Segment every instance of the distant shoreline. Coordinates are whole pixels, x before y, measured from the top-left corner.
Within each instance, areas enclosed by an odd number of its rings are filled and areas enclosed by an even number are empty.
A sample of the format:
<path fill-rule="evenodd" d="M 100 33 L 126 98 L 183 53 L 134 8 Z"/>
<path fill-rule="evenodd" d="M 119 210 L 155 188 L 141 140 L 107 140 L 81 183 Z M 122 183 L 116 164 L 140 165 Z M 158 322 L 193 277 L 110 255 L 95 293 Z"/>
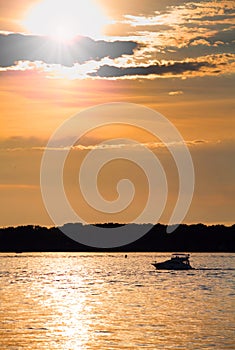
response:
<path fill-rule="evenodd" d="M 142 237 L 128 245 L 112 248 L 95 248 L 86 246 L 71 239 L 61 232 L 59 228 L 51 227 L 50 228 L 32 225 L 14 227 L 0 228 L 0 253 L 40 252 L 128 252 L 210 252 L 231 253 L 235 252 L 235 224 L 231 226 L 217 225 L 213 225 L 207 226 L 203 224 L 198 224 L 190 225 L 182 224 L 171 234 L 166 233 L 166 225 L 156 224 Z M 78 234 L 81 233 L 84 227 L 82 224 L 70 224 L 77 230 Z M 97 225 L 104 227 L 110 227 L 123 226 L 119 224 L 108 223 Z M 136 224 L 129 224 L 135 227 Z"/>

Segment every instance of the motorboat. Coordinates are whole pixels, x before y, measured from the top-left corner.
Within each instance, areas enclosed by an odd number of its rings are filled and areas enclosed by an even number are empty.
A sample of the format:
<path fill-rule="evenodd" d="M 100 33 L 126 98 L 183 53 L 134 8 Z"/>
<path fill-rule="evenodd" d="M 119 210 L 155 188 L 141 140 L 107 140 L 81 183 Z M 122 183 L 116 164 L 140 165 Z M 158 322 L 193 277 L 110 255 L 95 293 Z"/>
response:
<path fill-rule="evenodd" d="M 189 262 L 190 254 L 174 253 L 173 255 L 172 253 L 171 259 L 167 260 L 163 262 L 155 262 L 151 264 L 157 269 L 162 270 L 186 270 L 193 269 Z"/>

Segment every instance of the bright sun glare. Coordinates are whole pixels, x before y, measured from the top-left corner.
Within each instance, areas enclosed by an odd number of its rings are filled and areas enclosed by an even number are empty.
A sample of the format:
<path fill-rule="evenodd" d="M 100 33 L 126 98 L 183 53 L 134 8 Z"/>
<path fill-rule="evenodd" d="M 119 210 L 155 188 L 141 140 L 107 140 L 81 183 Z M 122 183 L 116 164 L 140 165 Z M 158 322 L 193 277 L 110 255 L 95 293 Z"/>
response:
<path fill-rule="evenodd" d="M 94 38 L 96 38 L 100 36 L 104 27 L 108 22 L 108 20 L 102 12 L 98 5 L 93 0 L 43 0 L 32 7 L 26 15 L 25 19 L 22 21 L 22 25 L 31 33 L 34 34 L 50 36 L 60 41 L 67 41 L 73 39 L 76 35 L 88 36 Z"/>

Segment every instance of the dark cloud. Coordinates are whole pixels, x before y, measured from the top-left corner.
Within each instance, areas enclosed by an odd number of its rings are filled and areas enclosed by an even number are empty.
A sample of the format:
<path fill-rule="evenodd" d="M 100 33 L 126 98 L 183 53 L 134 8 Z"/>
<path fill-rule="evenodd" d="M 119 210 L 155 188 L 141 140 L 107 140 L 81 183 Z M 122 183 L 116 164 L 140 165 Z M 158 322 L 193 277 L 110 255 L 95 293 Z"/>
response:
<path fill-rule="evenodd" d="M 2 139 L 0 139 L 0 151 L 13 150 L 17 150 L 30 149 L 34 147 L 38 147 L 41 146 L 46 145 L 47 141 L 36 137 L 27 137 L 29 138 L 22 136 L 13 136 L 8 138 Z"/>
<path fill-rule="evenodd" d="M 210 40 L 213 42 L 218 41 L 222 41 L 226 43 L 234 43 L 235 33 L 235 29 L 233 28 L 229 29 L 231 30 L 227 30 L 219 31 L 215 34 L 210 36 Z"/>
<path fill-rule="evenodd" d="M 203 23 L 205 21 L 210 21 L 214 22 L 230 19 L 234 19 L 235 17 L 235 15 L 228 16 L 227 14 L 220 14 L 222 15 L 217 15 L 205 16 L 197 17 L 193 18 L 194 21 L 199 21 Z M 190 20 L 191 20 L 191 19 L 187 19 Z M 228 13 L 230 13 L 229 11 Z"/>
<path fill-rule="evenodd" d="M 191 40 L 189 45 L 184 47 L 179 48 L 176 46 L 167 46 L 162 49 L 162 52 L 157 52 L 155 57 L 159 60 L 165 59 L 166 60 L 174 60 L 178 61 L 186 59 L 185 57 L 192 59 L 199 57 L 210 55 L 225 54 L 231 54 L 234 50 L 234 43 L 226 43 L 218 41 L 213 41 L 204 37 L 198 37 L 195 39 Z M 198 41 L 203 39 L 207 41 L 210 46 L 204 45 Z M 194 45 L 191 44 L 194 43 Z"/>
<path fill-rule="evenodd" d="M 105 57 L 116 58 L 124 55 L 132 55 L 135 49 L 139 45 L 135 42 L 131 41 L 119 41 L 109 42 L 100 40 L 99 42 L 87 37 L 79 37 L 73 42 L 68 44 L 64 43 L 59 43 L 52 39 L 47 37 L 39 36 L 16 34 L 2 35 L 0 33 L 0 45 L 1 49 L 0 54 L 0 66 L 7 67 L 14 65 L 15 62 L 24 60 L 31 61 L 42 61 L 48 64 L 61 64 L 65 66 L 73 66 L 74 63 L 83 63 L 90 60 L 99 60 Z"/>
<path fill-rule="evenodd" d="M 210 29 L 215 31 L 218 32 L 226 30 L 232 30 L 233 28 L 232 24 L 230 23 L 223 22 L 221 23 L 215 23 L 208 22 L 206 23 L 201 23 L 201 27 Z M 184 27 L 191 28 L 199 28 L 199 22 L 192 22 L 188 23 L 184 23 Z"/>
<path fill-rule="evenodd" d="M 153 74 L 155 75 L 174 74 L 181 74 L 185 72 L 194 71 L 198 71 L 204 67 L 214 67 L 216 66 L 207 62 L 176 62 L 172 64 L 162 65 L 158 64 L 147 66 L 130 67 L 122 68 L 113 66 L 105 65 L 99 68 L 96 73 L 91 73 L 90 76 L 96 76 L 108 78 L 114 77 L 131 76 L 144 76 Z"/>
<path fill-rule="evenodd" d="M 189 39 L 189 44 L 195 40 L 199 40 L 203 39 L 207 40 L 212 46 L 215 42 L 220 41 L 230 44 L 234 43 L 235 33 L 235 29 L 228 29 L 230 30 L 217 31 L 216 33 L 209 35 L 204 35 L 196 36 L 190 40 Z M 211 29 L 210 27 L 209 29 Z"/>

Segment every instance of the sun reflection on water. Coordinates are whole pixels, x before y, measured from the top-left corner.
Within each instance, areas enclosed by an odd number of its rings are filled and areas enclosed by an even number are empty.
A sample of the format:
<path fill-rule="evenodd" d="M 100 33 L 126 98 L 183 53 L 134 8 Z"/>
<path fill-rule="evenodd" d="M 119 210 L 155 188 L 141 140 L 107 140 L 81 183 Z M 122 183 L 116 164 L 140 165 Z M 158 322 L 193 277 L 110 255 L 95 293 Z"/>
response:
<path fill-rule="evenodd" d="M 0 326 L 0 349 L 68 350 L 87 349 L 137 349 L 143 347 L 150 349 L 201 349 L 212 345 L 218 349 L 232 348 L 233 330 L 232 323 L 233 317 L 232 298 L 232 278 L 233 270 L 223 271 L 198 270 L 171 272 L 156 272 L 150 263 L 154 260 L 153 254 L 128 254 L 128 260 L 121 254 L 27 254 L 17 257 L 11 256 L 1 257 L 0 280 L 1 295 Z M 194 265 L 203 266 L 208 259 L 199 255 L 194 258 Z M 227 264 L 231 263 L 227 256 Z M 220 260 L 216 260 L 217 267 Z"/>

